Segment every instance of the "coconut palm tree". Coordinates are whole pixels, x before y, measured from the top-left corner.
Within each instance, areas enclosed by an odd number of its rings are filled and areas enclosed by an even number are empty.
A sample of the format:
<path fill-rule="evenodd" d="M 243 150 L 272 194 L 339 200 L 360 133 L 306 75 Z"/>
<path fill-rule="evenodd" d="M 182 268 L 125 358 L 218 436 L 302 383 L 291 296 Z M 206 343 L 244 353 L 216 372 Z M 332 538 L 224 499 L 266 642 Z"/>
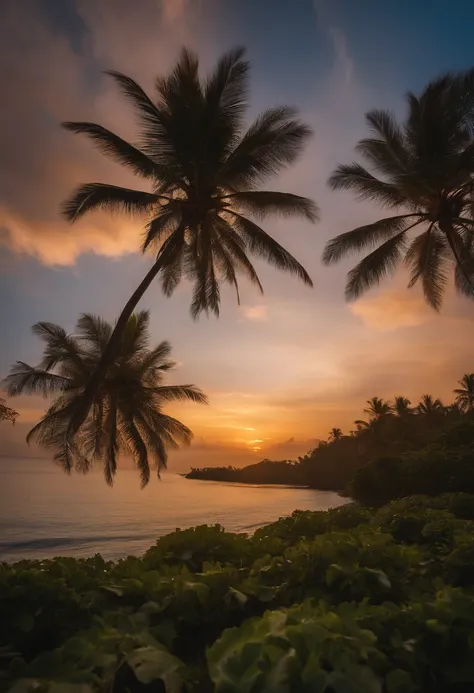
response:
<path fill-rule="evenodd" d="M 372 420 L 380 420 L 392 412 L 392 408 L 390 404 L 382 399 L 377 397 L 374 397 L 367 401 L 368 406 L 364 409 L 364 413 L 368 414 Z"/>
<path fill-rule="evenodd" d="M 9 421 L 14 424 L 18 416 L 18 412 L 17 412 L 6 405 L 4 398 L 0 398 L 0 422 L 5 421 Z"/>
<path fill-rule="evenodd" d="M 455 395 L 456 393 L 455 403 L 459 405 L 462 411 L 466 412 L 474 410 L 474 373 L 469 374 L 465 374 L 459 382 L 460 388 L 454 390 Z"/>
<path fill-rule="evenodd" d="M 443 404 L 439 398 L 434 399 L 432 395 L 427 394 L 423 395 L 420 401 L 416 408 L 419 414 L 431 416 L 437 415 L 444 414 L 445 408 Z"/>
<path fill-rule="evenodd" d="M 155 253 L 154 263 L 123 309 L 98 367 L 85 391 L 82 408 L 72 422 L 70 432 L 74 434 L 91 405 L 93 396 L 113 359 L 127 321 L 154 278 L 159 274 L 164 295 L 170 296 L 184 276 L 195 286 L 190 311 L 195 318 L 203 311 L 219 313 L 221 283 L 226 282 L 235 287 L 239 301 L 237 274 L 243 274 L 262 292 L 262 286 L 248 254 L 262 258 L 279 269 L 292 273 L 311 287 L 312 282 L 307 272 L 293 256 L 246 214 L 263 219 L 272 215 L 299 217 L 315 222 L 318 208 L 310 199 L 293 194 L 259 190 L 261 184 L 297 159 L 310 135 L 310 129 L 297 119 L 295 110 L 287 107 L 272 108 L 264 112 L 245 130 L 244 124 L 247 102 L 249 64 L 244 59 L 244 48 L 236 48 L 223 56 L 207 80 L 200 79 L 198 58 L 184 49 L 172 73 L 157 80 L 154 98 L 149 97 L 134 80 L 118 72 L 108 72 L 135 108 L 138 119 L 138 146 L 134 146 L 100 125 L 87 122 L 68 122 L 63 124 L 67 130 L 88 136 L 102 152 L 125 166 L 148 183 L 148 191 L 138 190 L 101 183 L 89 183 L 80 187 L 64 204 L 63 210 L 67 220 L 74 221 L 97 209 L 143 215 L 147 220 L 141 250 Z"/>
<path fill-rule="evenodd" d="M 343 436 L 343 434 L 342 429 L 338 428 L 332 428 L 329 435 L 329 440 L 334 441 L 340 440 Z"/>
<path fill-rule="evenodd" d="M 403 396 L 395 396 L 392 406 L 392 411 L 401 419 L 405 419 L 412 415 L 411 401 L 407 398 Z"/>
<path fill-rule="evenodd" d="M 359 199 L 373 201 L 392 211 L 391 215 L 339 235 L 327 243 L 322 260 L 327 264 L 337 262 L 350 253 L 375 248 L 349 272 L 346 293 L 348 299 L 357 298 L 366 290 L 377 284 L 404 260 L 411 272 L 409 287 L 420 281 L 427 301 L 436 311 L 440 308 L 449 269 L 454 264 L 454 280 L 457 291 L 470 297 L 474 297 L 474 261 L 473 257 L 474 217 L 474 69 L 464 73 L 445 75 L 428 84 L 420 97 L 408 93 L 408 115 L 400 125 L 389 111 L 372 110 L 365 117 L 373 135 L 358 142 L 357 151 L 367 162 L 369 169 L 358 163 L 338 166 L 328 181 L 333 190 L 352 190 Z"/>
<path fill-rule="evenodd" d="M 55 452 L 54 458 L 68 474 L 74 469 L 87 472 L 95 461 L 103 461 L 105 480 L 112 485 L 117 469 L 117 457 L 120 452 L 131 454 L 140 473 L 143 487 L 148 483 L 150 476 L 150 463 L 154 464 L 158 472 L 167 465 L 167 448 L 177 448 L 179 442 L 189 443 L 192 436 L 190 429 L 176 419 L 163 413 L 163 406 L 167 401 L 188 400 L 200 403 L 207 402 L 205 395 L 193 385 L 163 385 L 163 375 L 175 365 L 169 360 L 171 345 L 165 341 L 152 348 L 148 348 L 149 336 L 149 312 L 143 311 L 131 316 L 121 337 L 119 352 L 95 396 L 90 412 L 72 442 L 68 436 L 68 427 L 91 373 L 96 367 L 107 346 L 113 327 L 96 316 L 84 314 L 79 318 L 75 335 L 68 335 L 61 326 L 45 322 L 36 323 L 31 330 L 45 342 L 43 361 L 36 368 L 20 361 L 14 365 L 5 383 L 11 396 L 26 394 L 57 395 L 41 421 L 28 433 L 27 442 L 35 440 L 41 445 Z"/>

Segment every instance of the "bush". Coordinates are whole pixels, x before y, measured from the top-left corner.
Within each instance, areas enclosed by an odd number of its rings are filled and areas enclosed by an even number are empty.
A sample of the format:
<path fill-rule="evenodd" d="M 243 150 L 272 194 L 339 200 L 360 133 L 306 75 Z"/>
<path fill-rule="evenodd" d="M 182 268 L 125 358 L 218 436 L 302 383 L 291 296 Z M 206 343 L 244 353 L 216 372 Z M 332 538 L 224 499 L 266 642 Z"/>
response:
<path fill-rule="evenodd" d="M 265 692 L 337 691 L 395 693 L 410 691 L 451 693 L 454 680 L 472 690 L 473 638 L 468 636 L 474 625 L 474 523 L 470 518 L 473 498 L 466 494 L 446 494 L 435 497 L 420 496 L 393 501 L 374 513 L 355 503 L 327 512 L 297 512 L 257 531 L 253 537 L 226 532 L 219 525 L 175 532 L 160 539 L 142 558 L 130 557 L 112 564 L 97 556 L 87 560 L 61 559 L 0 564 L 0 660 L 3 671 L 0 686 L 6 689 L 17 683 L 16 691 L 27 691 L 30 686 L 49 693 L 141 693 L 147 687 L 158 693 Z"/>

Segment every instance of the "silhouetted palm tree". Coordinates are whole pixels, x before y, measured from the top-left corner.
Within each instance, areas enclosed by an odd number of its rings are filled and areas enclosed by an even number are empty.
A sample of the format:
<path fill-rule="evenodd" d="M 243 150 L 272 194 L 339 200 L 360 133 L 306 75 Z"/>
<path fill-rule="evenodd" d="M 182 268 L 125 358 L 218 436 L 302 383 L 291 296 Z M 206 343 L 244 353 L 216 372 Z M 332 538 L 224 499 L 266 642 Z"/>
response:
<path fill-rule="evenodd" d="M 327 244 L 322 258 L 326 264 L 337 262 L 350 252 L 376 248 L 349 272 L 346 293 L 347 299 L 354 299 L 388 275 L 404 260 L 411 270 L 410 288 L 420 279 L 426 300 L 435 310 L 440 308 L 450 263 L 455 265 L 455 284 L 458 292 L 474 297 L 474 262 L 473 258 L 474 220 L 474 137 L 474 70 L 459 74 L 448 74 L 430 83 L 419 97 L 408 93 L 408 116 L 402 125 L 397 124 L 391 112 L 374 110 L 365 116 L 374 136 L 358 142 L 357 150 L 380 177 L 371 173 L 359 163 L 339 166 L 328 180 L 334 190 L 353 190 L 359 199 L 374 201 L 389 209 L 397 210 L 396 214 L 337 236 Z M 411 228 L 417 235 L 410 238 Z"/>
<path fill-rule="evenodd" d="M 165 340 L 152 349 L 148 348 L 149 334 L 149 312 L 143 311 L 131 316 L 121 337 L 118 354 L 96 394 L 89 414 L 73 441 L 68 438 L 68 426 L 90 376 L 105 350 L 113 327 L 96 316 L 85 314 L 78 319 L 76 336 L 68 335 L 64 329 L 52 323 L 40 322 L 33 326 L 33 332 L 45 342 L 44 356 L 39 366 L 33 367 L 18 361 L 5 381 L 11 396 L 25 394 L 58 395 L 41 420 L 28 434 L 27 441 L 35 440 L 41 445 L 55 451 L 54 459 L 69 473 L 74 469 L 87 472 L 95 461 L 103 461 L 106 483 L 112 484 L 117 468 L 118 452 L 131 453 L 140 473 L 143 487 L 149 482 L 151 461 L 158 471 L 167 464 L 167 448 L 176 448 L 179 440 L 188 444 L 192 436 L 191 430 L 179 421 L 163 413 L 162 405 L 171 400 L 189 400 L 203 404 L 207 401 L 205 395 L 193 385 L 162 385 L 163 376 L 174 364 L 169 359 L 172 347 Z"/>
<path fill-rule="evenodd" d="M 6 405 L 4 398 L 0 398 L 0 422 L 5 421 L 9 421 L 14 424 L 18 416 L 18 412 L 17 412 Z"/>
<path fill-rule="evenodd" d="M 445 407 L 439 398 L 434 399 L 432 395 L 427 394 L 423 395 L 417 407 L 418 413 L 426 415 L 437 415 L 445 413 Z"/>
<path fill-rule="evenodd" d="M 396 396 L 393 403 L 392 407 L 392 411 L 401 419 L 405 419 L 413 413 L 411 406 L 411 401 L 407 398 L 403 396 Z"/>
<path fill-rule="evenodd" d="M 264 111 L 245 131 L 244 118 L 247 107 L 248 64 L 243 58 L 245 49 L 237 48 L 223 56 L 208 79 L 204 82 L 199 77 L 197 57 L 185 49 L 170 76 L 157 79 L 154 101 L 130 78 L 116 72 L 109 73 L 135 107 L 139 123 L 139 147 L 134 146 L 100 125 L 86 122 L 63 123 L 68 130 L 88 135 L 100 149 L 149 183 L 149 190 L 143 191 L 99 183 L 82 185 L 64 205 L 64 214 L 72 222 L 95 208 L 148 216 L 142 248 L 157 253 L 155 262 L 121 313 L 99 367 L 87 387 L 81 412 L 72 422 L 70 432 L 75 433 L 91 403 L 93 395 L 114 357 L 121 334 L 130 316 L 153 279 L 160 273 L 163 292 L 170 296 L 184 275 L 194 284 L 191 312 L 195 318 L 203 311 L 219 314 L 220 282 L 229 282 L 238 290 L 237 274 L 242 272 L 262 291 L 261 283 L 247 253 L 261 257 L 278 268 L 294 274 L 311 287 L 313 282 L 300 263 L 245 213 L 261 219 L 270 215 L 299 216 L 313 222 L 317 219 L 317 207 L 311 200 L 294 194 L 259 190 L 261 184 L 297 159 L 310 134 L 309 128 L 296 119 L 296 112 L 287 106 Z"/>
<path fill-rule="evenodd" d="M 329 435 L 329 439 L 332 441 L 340 440 L 343 436 L 343 434 L 342 429 L 338 428 L 332 428 Z"/>
<path fill-rule="evenodd" d="M 465 374 L 460 381 L 458 381 L 462 388 L 455 389 L 454 392 L 456 394 L 455 403 L 459 405 L 462 411 L 466 412 L 474 410 L 474 373 L 469 374 Z"/>
<path fill-rule="evenodd" d="M 364 413 L 366 413 L 374 420 L 379 420 L 385 417 L 391 413 L 392 409 L 390 404 L 378 397 L 374 397 L 367 401 L 368 407 L 364 409 Z"/>

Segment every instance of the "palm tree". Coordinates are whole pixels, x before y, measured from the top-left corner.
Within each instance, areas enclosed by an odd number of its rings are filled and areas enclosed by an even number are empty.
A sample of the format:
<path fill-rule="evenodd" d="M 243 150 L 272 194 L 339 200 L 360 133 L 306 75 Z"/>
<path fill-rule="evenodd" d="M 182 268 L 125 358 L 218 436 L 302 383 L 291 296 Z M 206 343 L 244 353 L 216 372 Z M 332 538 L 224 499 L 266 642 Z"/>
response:
<path fill-rule="evenodd" d="M 445 408 L 443 404 L 439 398 L 434 399 L 432 395 L 427 394 L 423 395 L 417 407 L 417 413 L 430 416 L 444 414 Z"/>
<path fill-rule="evenodd" d="M 343 434 L 342 429 L 338 428 L 332 428 L 329 435 L 329 440 L 334 441 L 340 440 L 343 436 Z"/>
<path fill-rule="evenodd" d="M 454 390 L 455 395 L 456 393 L 455 403 L 458 404 L 463 412 L 473 411 L 474 407 L 474 373 L 469 374 L 465 374 L 459 382 L 460 388 Z"/>
<path fill-rule="evenodd" d="M 372 420 L 380 420 L 386 416 L 391 413 L 392 409 L 391 405 L 387 402 L 378 397 L 374 397 L 367 401 L 367 408 L 364 409 L 364 413 L 366 413 L 370 416 Z"/>
<path fill-rule="evenodd" d="M 326 264 L 335 263 L 351 252 L 375 248 L 349 272 L 346 293 L 348 299 L 357 298 L 366 290 L 378 283 L 404 260 L 411 270 L 410 288 L 420 279 L 427 302 L 436 310 L 440 308 L 450 264 L 454 264 L 454 280 L 457 291 L 470 297 L 474 296 L 474 261 L 473 257 L 474 205 L 474 70 L 465 73 L 448 74 L 428 84 L 420 97 L 408 93 L 408 114 L 403 124 L 398 124 L 390 111 L 371 110 L 365 117 L 373 135 L 359 142 L 356 149 L 380 178 L 359 163 L 338 166 L 328 181 L 333 190 L 351 190 L 361 199 L 377 202 L 384 207 L 395 211 L 395 215 L 387 217 L 344 233 L 329 241 L 322 257 Z"/>
<path fill-rule="evenodd" d="M 10 408 L 5 404 L 5 399 L 0 397 L 0 422 L 5 421 L 9 421 L 14 424 L 18 416 L 18 412 Z"/>
<path fill-rule="evenodd" d="M 155 253 L 155 262 L 122 311 L 98 367 L 86 388 L 81 408 L 71 423 L 70 434 L 76 432 L 91 405 L 94 394 L 114 357 L 127 321 L 150 284 L 159 273 L 164 294 L 170 296 L 184 275 L 194 284 L 191 312 L 195 318 L 203 311 L 219 313 L 221 282 L 234 285 L 239 300 L 237 274 L 242 273 L 262 291 L 261 283 L 247 253 L 252 253 L 280 269 L 294 274 L 310 287 L 312 282 L 307 272 L 294 257 L 246 214 L 262 219 L 270 215 L 299 216 L 313 222 L 317 219 L 317 207 L 310 199 L 293 194 L 258 190 L 261 184 L 297 159 L 311 133 L 308 127 L 296 119 L 296 111 L 287 107 L 272 108 L 264 112 L 245 130 L 244 123 L 247 101 L 249 64 L 244 60 L 244 48 L 236 48 L 223 56 L 206 82 L 200 79 L 198 57 L 184 49 L 171 75 L 157 79 L 155 101 L 131 78 L 116 72 L 108 73 L 135 107 L 139 124 L 139 146 L 134 146 L 100 125 L 87 122 L 68 122 L 63 124 L 66 129 L 89 136 L 99 149 L 147 181 L 150 190 L 144 191 L 100 183 L 89 183 L 80 187 L 64 204 L 63 210 L 67 220 L 74 221 L 95 209 L 145 215 L 147 219 L 142 247 Z"/>
<path fill-rule="evenodd" d="M 392 407 L 392 411 L 401 419 L 405 419 L 412 414 L 411 401 L 407 398 L 403 396 L 396 396 L 393 403 Z"/>
<path fill-rule="evenodd" d="M 100 388 L 95 394 L 91 410 L 73 441 L 68 438 L 68 426 L 92 372 L 96 367 L 107 346 L 112 330 L 110 324 L 93 315 L 84 314 L 78 319 L 76 335 L 68 335 L 61 326 L 41 321 L 32 327 L 33 332 L 45 342 L 44 356 L 39 366 L 33 367 L 23 362 L 17 362 L 6 379 L 9 395 L 14 396 L 24 393 L 48 396 L 55 394 L 56 398 L 40 421 L 28 434 L 27 441 L 36 440 L 40 445 L 55 451 L 54 458 L 68 474 L 74 469 L 87 472 L 95 461 L 103 461 L 105 478 L 111 486 L 117 470 L 117 456 L 119 452 L 131 454 L 140 473 L 143 487 L 149 482 L 151 461 L 159 472 L 167 463 L 167 448 L 177 448 L 179 442 L 189 443 L 193 434 L 185 425 L 161 411 L 164 403 L 174 400 L 189 400 L 200 403 L 207 402 L 205 395 L 193 385 L 162 385 L 163 375 L 175 365 L 169 359 L 172 347 L 165 340 L 153 348 L 148 348 L 149 336 L 149 312 L 143 311 L 130 317 L 121 338 L 119 352 Z"/>

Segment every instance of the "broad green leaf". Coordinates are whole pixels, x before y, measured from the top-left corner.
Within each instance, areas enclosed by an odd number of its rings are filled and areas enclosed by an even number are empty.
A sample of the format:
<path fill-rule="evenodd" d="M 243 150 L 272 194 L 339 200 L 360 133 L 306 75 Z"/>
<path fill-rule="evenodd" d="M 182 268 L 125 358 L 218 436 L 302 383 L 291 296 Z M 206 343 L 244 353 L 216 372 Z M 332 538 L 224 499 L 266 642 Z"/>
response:
<path fill-rule="evenodd" d="M 184 682 L 185 667 L 183 663 L 164 649 L 149 647 L 144 647 L 135 650 L 128 655 L 127 662 L 134 672 L 137 679 L 140 683 L 149 684 L 157 680 L 163 681 L 167 693 L 180 693 Z"/>

